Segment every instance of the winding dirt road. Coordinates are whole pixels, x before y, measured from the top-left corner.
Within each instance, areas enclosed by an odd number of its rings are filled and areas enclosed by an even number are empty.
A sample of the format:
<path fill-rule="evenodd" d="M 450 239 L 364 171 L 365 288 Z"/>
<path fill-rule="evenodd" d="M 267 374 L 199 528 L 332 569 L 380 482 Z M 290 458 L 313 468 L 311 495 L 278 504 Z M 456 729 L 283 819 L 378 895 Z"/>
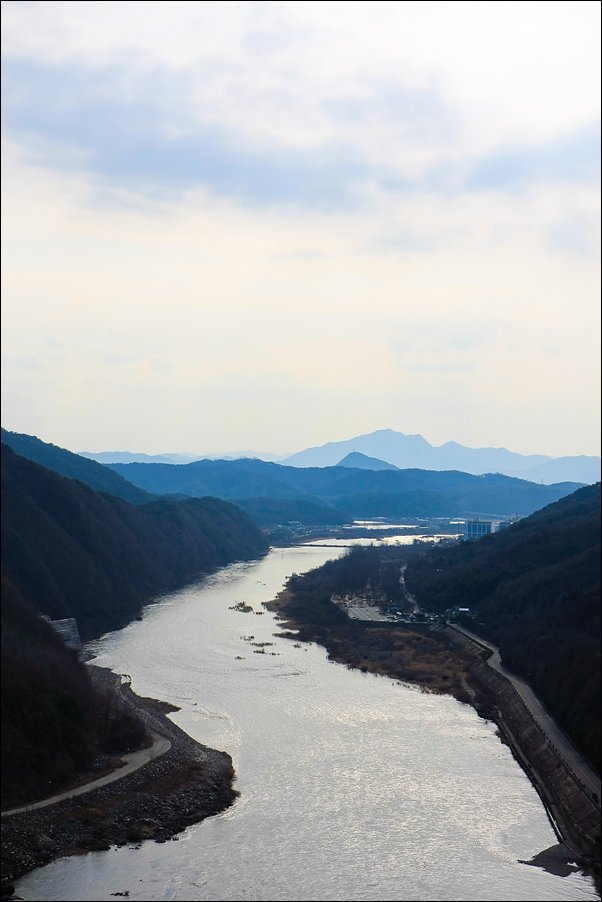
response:
<path fill-rule="evenodd" d="M 170 740 L 156 733 L 151 733 L 153 744 L 149 747 L 121 756 L 124 763 L 116 769 L 94 780 L 69 790 L 64 791 L 53 796 L 31 804 L 1 812 L 2 818 L 12 815 L 28 812 L 43 808 L 107 785 L 132 773 L 151 761 L 164 754 L 171 748 Z"/>

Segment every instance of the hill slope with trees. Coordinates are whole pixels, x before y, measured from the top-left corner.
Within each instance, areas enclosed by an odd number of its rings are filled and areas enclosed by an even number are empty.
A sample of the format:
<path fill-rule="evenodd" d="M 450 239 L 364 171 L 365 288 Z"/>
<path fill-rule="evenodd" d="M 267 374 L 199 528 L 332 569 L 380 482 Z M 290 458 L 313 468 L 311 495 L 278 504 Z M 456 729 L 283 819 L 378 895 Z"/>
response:
<path fill-rule="evenodd" d="M 79 480 L 99 492 L 106 492 L 121 498 L 132 504 L 144 504 L 153 499 L 152 495 L 127 481 L 118 474 L 94 461 L 55 445 L 44 442 L 35 436 L 13 432 L 1 429 L 2 443 L 7 445 L 17 454 L 67 478 Z"/>
<path fill-rule="evenodd" d="M 99 494 L 77 481 L 66 479 L 19 456 L 2 445 L 2 568 L 5 576 L 24 598 L 52 618 L 76 617 L 84 640 L 125 624 L 139 614 L 142 604 L 160 593 L 234 560 L 254 558 L 267 550 L 266 540 L 247 515 L 233 505 L 215 498 L 176 500 L 159 499 L 137 508 L 114 496 Z"/>
<path fill-rule="evenodd" d="M 425 609 L 440 611 L 456 607 L 471 608 L 470 628 L 497 644 L 506 665 L 528 681 L 597 770 L 600 758 L 600 484 L 580 489 L 501 532 L 452 547 L 435 548 L 409 560 L 405 576 L 408 588 Z"/>
<path fill-rule="evenodd" d="M 237 502 L 252 498 L 305 499 L 317 504 L 332 506 L 349 517 L 397 516 L 455 516 L 477 512 L 504 515 L 515 513 L 525 515 L 575 490 L 578 486 L 571 483 L 542 485 L 498 474 L 477 476 L 457 471 L 434 471 L 417 469 L 376 471 L 339 466 L 319 468 L 290 467 L 254 459 L 202 460 L 184 465 L 154 464 L 113 464 L 110 468 L 138 487 L 157 494 L 180 493 L 197 497 L 209 494 Z"/>
<path fill-rule="evenodd" d="M 56 633 L 19 595 L 13 586 L 3 580 L 1 605 L 2 683 L 2 809 L 11 808 L 49 795 L 72 782 L 74 775 L 92 773 L 99 756 L 120 754 L 140 747 L 145 739 L 145 728 L 113 702 L 112 697 L 93 686 L 88 669 L 78 660 L 76 653 L 66 647 Z"/>
<path fill-rule="evenodd" d="M 162 496 L 177 498 L 212 496 L 230 501 L 249 511 L 251 517 L 261 526 L 272 526 L 296 519 L 306 525 L 336 524 L 357 518 L 386 517 L 448 517 L 484 514 L 496 516 L 527 515 L 575 490 L 579 486 L 572 483 L 543 485 L 499 474 L 473 475 L 455 470 L 398 469 L 376 470 L 346 465 L 302 468 L 273 463 L 251 458 L 232 460 L 199 460 L 186 464 L 151 463 L 101 464 L 31 436 L 2 431 L 3 439 L 17 453 L 69 478 L 77 479 L 97 491 L 109 493 L 138 506 Z"/>
<path fill-rule="evenodd" d="M 142 604 L 158 594 L 233 560 L 255 558 L 267 550 L 264 536 L 243 511 L 228 503 L 212 498 L 177 501 L 161 499 L 137 508 L 110 494 L 99 494 L 77 480 L 67 479 L 2 447 L 2 805 L 7 809 L 47 795 L 92 772 L 103 758 L 139 747 L 146 737 L 144 727 L 121 709 L 114 698 L 91 683 L 89 671 L 40 616 L 41 612 L 53 618 L 76 617 L 83 640 L 123 625 L 140 614 Z"/>

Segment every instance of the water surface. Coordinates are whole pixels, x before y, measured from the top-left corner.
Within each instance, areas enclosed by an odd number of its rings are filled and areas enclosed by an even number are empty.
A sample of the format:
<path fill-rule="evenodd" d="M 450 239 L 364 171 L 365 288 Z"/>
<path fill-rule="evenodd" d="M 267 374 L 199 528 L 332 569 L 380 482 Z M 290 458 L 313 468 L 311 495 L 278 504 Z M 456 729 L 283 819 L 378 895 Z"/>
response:
<path fill-rule="evenodd" d="M 288 576 L 318 566 L 341 550 L 307 547 L 274 550 L 261 562 L 234 565 L 147 608 L 143 619 L 92 644 L 99 664 L 131 675 L 134 691 L 180 705 L 173 719 L 194 738 L 233 755 L 240 797 L 231 809 L 186 830 L 176 842 L 143 844 L 140 850 L 125 848 L 59 860 L 24 877 L 17 892 L 28 900 L 109 900 L 112 893 L 129 891 L 129 899 L 154 900 L 518 900 L 581 900 L 597 898 L 592 881 L 578 873 L 564 878 L 519 863 L 557 842 L 539 798 L 507 748 L 495 736 L 495 726 L 452 698 L 429 695 L 386 678 L 350 670 L 327 660 L 324 649 L 273 637 L 279 625 L 260 605 L 275 596 Z M 254 606 L 251 614 L 229 609 L 239 600 Z M 251 642 L 274 642 L 260 654 Z"/>

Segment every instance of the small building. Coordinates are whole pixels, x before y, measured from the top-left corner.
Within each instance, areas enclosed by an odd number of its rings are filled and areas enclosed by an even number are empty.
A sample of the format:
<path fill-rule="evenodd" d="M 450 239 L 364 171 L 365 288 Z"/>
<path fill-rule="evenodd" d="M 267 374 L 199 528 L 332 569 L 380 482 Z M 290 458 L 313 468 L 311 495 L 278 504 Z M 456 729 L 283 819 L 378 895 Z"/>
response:
<path fill-rule="evenodd" d="M 484 513 L 485 514 L 474 514 L 472 519 L 454 521 L 454 525 L 462 526 L 464 540 L 479 539 L 485 535 L 493 534 L 505 529 L 517 522 L 521 518 L 516 513 L 508 516 Z"/>
<path fill-rule="evenodd" d="M 465 540 L 479 539 L 485 535 L 491 534 L 492 530 L 492 522 L 490 521 L 475 519 L 477 520 L 467 520 L 464 525 L 463 530 L 463 535 Z"/>
<path fill-rule="evenodd" d="M 62 639 L 66 645 L 81 654 L 82 650 L 82 644 L 75 618 L 69 618 L 58 620 L 52 620 L 46 615 L 41 616 L 55 631 Z"/>

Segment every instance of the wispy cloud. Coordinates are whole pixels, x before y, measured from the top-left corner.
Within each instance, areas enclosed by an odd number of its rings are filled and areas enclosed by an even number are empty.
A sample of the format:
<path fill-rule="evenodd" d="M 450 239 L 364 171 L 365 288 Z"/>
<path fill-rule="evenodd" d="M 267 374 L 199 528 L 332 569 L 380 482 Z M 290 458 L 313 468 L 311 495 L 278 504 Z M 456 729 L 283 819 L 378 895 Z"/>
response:
<path fill-rule="evenodd" d="M 501 149 L 495 153 L 485 156 L 470 167 L 464 185 L 471 190 L 515 190 L 543 182 L 548 183 L 561 181 L 590 183 L 594 186 L 600 182 L 600 123 L 593 123 L 588 126 L 555 140 L 534 146 Z"/>

